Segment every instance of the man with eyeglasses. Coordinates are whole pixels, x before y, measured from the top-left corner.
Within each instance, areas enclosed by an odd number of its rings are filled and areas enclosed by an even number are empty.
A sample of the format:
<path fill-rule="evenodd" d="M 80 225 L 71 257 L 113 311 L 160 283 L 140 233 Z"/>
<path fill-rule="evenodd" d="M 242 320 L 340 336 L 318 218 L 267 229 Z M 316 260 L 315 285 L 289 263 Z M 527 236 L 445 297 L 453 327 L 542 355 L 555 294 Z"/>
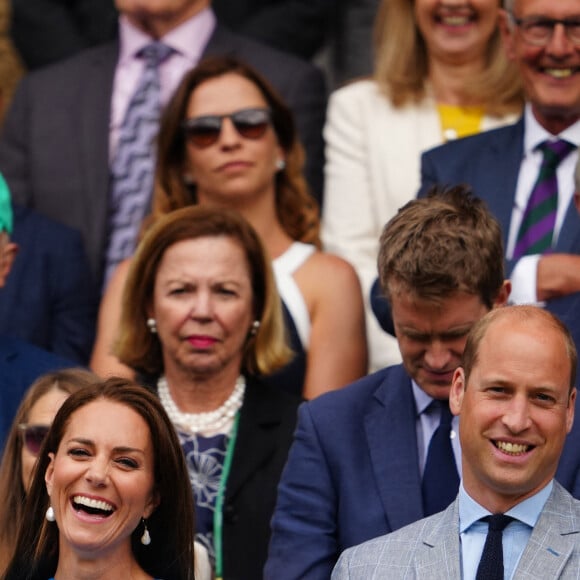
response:
<path fill-rule="evenodd" d="M 501 224 L 508 263 L 508 273 L 513 285 L 510 301 L 517 303 L 544 303 L 548 309 L 552 300 L 580 292 L 580 217 L 573 202 L 574 186 L 573 178 L 580 142 L 580 3 L 576 0 L 505 0 L 500 24 L 508 57 L 518 66 L 527 99 L 523 117 L 514 125 L 447 144 L 425 153 L 422 159 L 422 195 L 435 183 L 469 183 L 479 197 L 484 199 Z"/>
<path fill-rule="evenodd" d="M 34 380 L 44 373 L 54 370 L 75 366 L 72 362 L 36 347 L 22 340 L 0 333 L 0 455 L 17 409 L 26 390 Z M 0 177 L 0 291 L 5 285 L 19 247 L 9 239 L 13 226 L 13 213 L 9 190 L 1 174 Z"/>

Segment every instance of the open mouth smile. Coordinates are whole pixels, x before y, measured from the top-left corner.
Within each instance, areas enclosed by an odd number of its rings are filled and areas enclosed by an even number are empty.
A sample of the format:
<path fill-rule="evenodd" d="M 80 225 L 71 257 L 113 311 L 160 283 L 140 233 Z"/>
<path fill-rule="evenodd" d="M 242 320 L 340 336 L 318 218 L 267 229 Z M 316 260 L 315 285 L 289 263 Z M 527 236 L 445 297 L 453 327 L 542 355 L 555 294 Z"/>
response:
<path fill-rule="evenodd" d="M 523 455 L 535 447 L 531 445 L 514 443 L 504 441 L 496 440 L 491 441 L 495 446 L 499 450 L 508 455 L 516 456 Z"/>
<path fill-rule="evenodd" d="M 569 78 L 580 71 L 580 67 L 543 67 L 539 69 L 542 73 L 556 79 L 565 79 Z"/>
<path fill-rule="evenodd" d="M 109 517 L 116 509 L 114 505 L 102 500 L 98 500 L 81 495 L 77 495 L 72 497 L 72 506 L 77 511 L 83 511 L 89 514 L 104 517 Z"/>

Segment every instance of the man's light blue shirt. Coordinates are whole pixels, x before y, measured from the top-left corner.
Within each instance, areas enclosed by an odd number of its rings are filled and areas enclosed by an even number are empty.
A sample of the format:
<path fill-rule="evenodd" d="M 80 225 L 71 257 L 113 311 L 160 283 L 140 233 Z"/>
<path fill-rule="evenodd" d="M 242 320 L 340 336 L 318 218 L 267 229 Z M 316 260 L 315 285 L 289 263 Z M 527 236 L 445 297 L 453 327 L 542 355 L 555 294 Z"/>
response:
<path fill-rule="evenodd" d="M 512 579 L 518 563 L 544 506 L 553 488 L 553 480 L 545 487 L 534 495 L 518 504 L 505 513 L 515 519 L 504 529 L 502 542 L 504 565 L 504 580 Z M 479 520 L 492 514 L 472 499 L 465 490 L 461 481 L 459 493 L 459 525 L 463 576 L 463 580 L 474 580 L 483 550 L 488 530 L 488 523 Z"/>

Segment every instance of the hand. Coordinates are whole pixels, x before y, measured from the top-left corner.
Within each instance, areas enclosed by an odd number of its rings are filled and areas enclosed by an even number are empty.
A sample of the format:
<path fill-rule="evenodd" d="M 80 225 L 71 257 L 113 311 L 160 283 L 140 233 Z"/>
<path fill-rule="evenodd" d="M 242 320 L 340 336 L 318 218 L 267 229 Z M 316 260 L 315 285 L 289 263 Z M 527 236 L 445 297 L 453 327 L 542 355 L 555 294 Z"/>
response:
<path fill-rule="evenodd" d="M 539 260 L 537 271 L 537 296 L 538 300 L 543 301 L 564 296 L 576 292 L 580 292 L 580 255 L 570 254 L 547 254 Z"/>

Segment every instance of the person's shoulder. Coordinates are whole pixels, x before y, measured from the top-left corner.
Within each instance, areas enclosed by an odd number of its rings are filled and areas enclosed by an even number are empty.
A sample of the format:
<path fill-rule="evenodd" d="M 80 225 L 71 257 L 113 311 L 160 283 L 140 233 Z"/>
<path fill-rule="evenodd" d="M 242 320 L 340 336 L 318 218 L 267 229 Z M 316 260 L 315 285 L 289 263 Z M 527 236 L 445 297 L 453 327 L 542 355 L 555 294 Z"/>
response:
<path fill-rule="evenodd" d="M 351 264 L 340 256 L 330 253 L 321 251 L 317 251 L 312 254 L 304 264 L 305 272 L 313 272 L 321 281 L 328 280 L 333 284 L 342 284 L 356 282 L 358 278 L 354 269 Z"/>
<path fill-rule="evenodd" d="M 33 236 L 38 239 L 42 240 L 43 244 L 42 248 L 51 247 L 57 248 L 61 251 L 66 251 L 70 248 L 70 244 L 82 243 L 82 237 L 79 231 L 66 225 L 51 219 L 36 211 L 18 204 L 14 204 L 14 232 L 12 237 L 14 241 L 25 244 L 28 236 Z"/>
<path fill-rule="evenodd" d="M 473 154 L 474 151 L 480 150 L 485 147 L 498 145 L 518 135 L 522 132 L 520 119 L 516 123 L 478 133 L 477 134 L 446 142 L 429 150 L 424 153 L 424 157 L 430 157 L 435 159 L 440 158 L 456 157 L 458 155 L 465 157 Z"/>
<path fill-rule="evenodd" d="M 384 388 L 395 389 L 397 385 L 407 384 L 410 380 L 402 365 L 393 365 L 370 374 L 342 388 L 325 393 L 307 403 L 312 415 L 330 416 L 339 412 L 354 415 L 366 408 L 370 400 L 379 395 L 379 391 Z"/>
<path fill-rule="evenodd" d="M 113 65 L 116 63 L 118 52 L 118 41 L 112 41 L 97 46 L 85 49 L 71 56 L 48 65 L 34 70 L 27 74 L 23 79 L 22 84 L 35 86 L 40 85 L 53 86 L 58 89 L 63 79 L 75 79 L 79 82 L 84 82 L 88 73 L 87 66 L 96 63 L 104 62 Z"/>
<path fill-rule="evenodd" d="M 387 100 L 376 82 L 371 77 L 351 81 L 334 90 L 331 95 L 331 100 L 340 101 L 348 101 L 355 100 L 355 101 L 371 99 L 380 99 Z"/>
<path fill-rule="evenodd" d="M 53 370 L 78 366 L 76 363 L 33 345 L 21 339 L 15 337 L 0 335 L 0 359 L 19 365 L 26 365 L 31 372 L 46 372 L 49 370 Z"/>
<path fill-rule="evenodd" d="M 226 52 L 233 52 L 236 56 L 247 59 L 250 64 L 265 74 L 279 68 L 276 73 L 287 77 L 298 74 L 305 74 L 323 77 L 322 71 L 311 63 L 289 53 L 284 52 L 232 31 L 226 26 L 218 23 L 207 47 L 208 54 L 216 55 Z"/>
<path fill-rule="evenodd" d="M 282 389 L 273 387 L 265 383 L 262 377 L 258 376 L 248 376 L 246 379 L 246 386 L 247 392 L 258 400 L 269 405 L 273 405 L 282 408 L 296 409 L 301 404 L 303 400 L 299 397 Z"/>

